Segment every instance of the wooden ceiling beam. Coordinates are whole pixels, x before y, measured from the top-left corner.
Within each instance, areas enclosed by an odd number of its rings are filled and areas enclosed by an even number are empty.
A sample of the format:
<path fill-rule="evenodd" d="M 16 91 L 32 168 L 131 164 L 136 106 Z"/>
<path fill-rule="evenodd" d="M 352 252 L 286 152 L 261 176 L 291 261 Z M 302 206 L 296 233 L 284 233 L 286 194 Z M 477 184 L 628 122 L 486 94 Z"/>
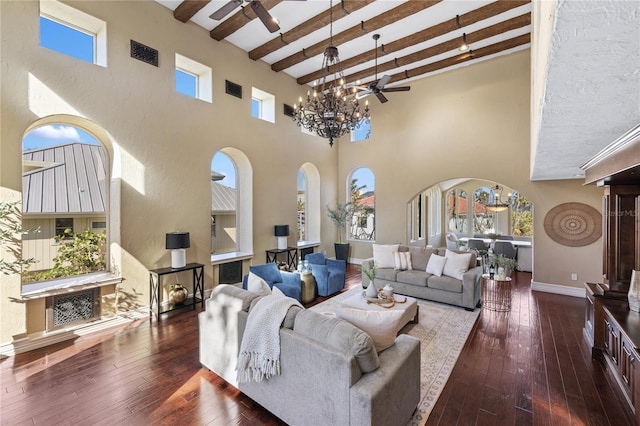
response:
<path fill-rule="evenodd" d="M 190 19 L 198 12 L 208 4 L 212 0 L 185 0 L 173 11 L 174 18 L 184 23 L 186 23 Z"/>
<path fill-rule="evenodd" d="M 412 46 L 459 29 L 455 18 L 448 20 L 426 29 L 387 44 L 378 47 L 378 58 L 383 56 Z M 459 17 L 460 27 L 465 27 L 505 12 L 514 8 L 528 4 L 531 0 L 518 1 L 504 0 L 500 0 L 469 12 Z M 341 66 L 343 70 L 365 63 L 375 58 L 375 49 L 371 50 L 345 60 L 341 61 Z M 321 69 L 312 73 L 302 76 L 297 79 L 298 84 L 304 84 L 320 79 L 326 70 Z"/>
<path fill-rule="evenodd" d="M 283 34 L 254 49 L 249 52 L 249 57 L 255 61 L 287 45 L 289 41 L 294 41 L 306 36 L 319 29 L 330 24 L 330 16 L 332 12 L 334 16 L 345 16 L 371 3 L 376 0 L 352 0 L 334 6 L 331 10 L 329 9 L 313 17 Z"/>
<path fill-rule="evenodd" d="M 470 50 L 459 55 L 409 70 L 394 74 L 391 77 L 388 84 L 419 76 L 423 74 L 429 73 L 475 59 L 494 54 L 523 45 L 530 43 L 531 39 L 530 32 L 517 37 L 500 42 L 475 50 Z"/>
<path fill-rule="evenodd" d="M 258 17 L 257 16 L 251 7 L 243 6 L 240 10 L 232 16 L 221 23 L 210 31 L 210 36 L 214 39 L 218 41 L 222 40 L 233 33 L 237 31 L 251 21 Z M 283 0 L 260 0 L 265 9 L 270 10 Z"/>
<path fill-rule="evenodd" d="M 378 73 L 404 66 L 441 54 L 458 49 L 462 41 L 460 36 L 455 38 L 430 47 L 378 65 Z M 524 14 L 479 30 L 472 33 L 466 34 L 467 44 L 472 44 L 491 37 L 513 30 L 527 26 L 531 24 L 531 17 L 530 13 Z M 375 65 L 344 77 L 346 82 L 354 82 L 365 78 L 375 74 Z"/>
<path fill-rule="evenodd" d="M 339 45 L 358 37 L 364 34 L 372 32 L 430 7 L 438 3 L 443 0 L 410 0 L 388 11 L 352 27 L 332 37 L 335 45 Z M 281 60 L 276 62 L 271 66 L 272 70 L 278 72 L 302 62 L 308 58 L 322 53 L 329 44 L 329 39 L 325 39 L 301 51 Z"/>

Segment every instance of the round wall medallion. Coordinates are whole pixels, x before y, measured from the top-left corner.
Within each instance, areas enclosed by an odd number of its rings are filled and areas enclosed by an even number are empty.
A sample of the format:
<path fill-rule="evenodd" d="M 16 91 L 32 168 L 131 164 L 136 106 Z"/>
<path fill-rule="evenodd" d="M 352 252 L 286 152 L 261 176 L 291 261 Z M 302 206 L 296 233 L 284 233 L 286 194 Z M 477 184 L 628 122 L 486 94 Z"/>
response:
<path fill-rule="evenodd" d="M 544 229 L 549 237 L 560 244 L 567 246 L 574 247 L 586 246 L 596 241 L 601 237 L 602 231 L 602 223 L 601 214 L 594 208 L 588 205 L 581 203 L 563 203 L 551 209 L 546 215 L 544 221 Z"/>

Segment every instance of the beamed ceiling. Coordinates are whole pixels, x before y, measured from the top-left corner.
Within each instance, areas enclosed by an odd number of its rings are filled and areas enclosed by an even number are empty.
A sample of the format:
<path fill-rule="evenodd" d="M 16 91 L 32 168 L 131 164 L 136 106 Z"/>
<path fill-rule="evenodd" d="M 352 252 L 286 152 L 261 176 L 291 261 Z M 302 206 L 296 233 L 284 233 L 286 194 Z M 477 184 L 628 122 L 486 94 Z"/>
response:
<path fill-rule="evenodd" d="M 283 72 L 292 76 L 302 85 L 312 85 L 321 75 L 322 54 L 329 43 L 331 13 L 333 17 L 333 44 L 337 46 L 346 81 L 368 83 L 375 80 L 375 42 L 372 35 L 378 34 L 378 78 L 390 74 L 389 88 L 434 74 L 531 47 L 531 2 L 527 0 L 306 0 L 260 0 L 260 4 L 279 22 L 279 30 L 270 32 L 256 15 L 250 2 L 238 0 L 232 11 L 218 21 L 209 16 L 230 2 L 226 0 L 155 0 L 173 11 L 174 18 L 184 23 L 191 21 L 207 30 L 212 40 L 228 42 L 247 52 L 248 58 L 267 62 L 274 72 Z M 587 135 L 590 129 L 590 121 L 579 118 L 596 116 L 596 111 L 581 111 L 589 102 L 580 101 L 573 105 L 573 123 L 562 123 L 563 117 L 555 112 L 571 102 L 572 95 L 594 90 L 594 85 L 605 90 L 611 88 L 602 81 L 580 80 L 579 75 L 563 75 L 562 68 L 572 69 L 572 54 L 560 49 L 567 41 L 556 34 L 565 34 L 577 44 L 597 42 L 604 39 L 614 44 L 618 36 L 635 36 L 635 54 L 625 58 L 620 75 L 606 84 L 626 84 L 638 76 L 638 30 L 629 27 L 638 27 L 637 1 L 584 0 L 567 2 L 559 0 L 555 9 L 556 19 L 549 62 L 548 77 L 559 80 L 553 88 L 555 103 L 546 97 L 541 107 L 540 140 L 534 144 L 532 179 L 559 179 L 576 178 L 582 164 L 598 151 L 634 125 L 640 118 L 636 112 L 609 123 L 612 114 L 606 113 L 599 119 L 598 140 L 592 140 L 585 150 L 580 141 L 564 133 L 580 128 Z M 611 69 L 612 57 L 603 58 L 586 48 L 576 60 L 595 67 L 595 72 L 599 72 L 599 62 Z M 628 108 L 639 100 L 637 95 L 626 101 L 609 106 L 613 109 Z M 459 50 L 464 34 L 470 49 L 464 52 Z M 389 93 L 385 95 L 393 103 L 402 93 Z M 606 19 L 607 26 L 598 25 L 598 19 Z M 618 4 L 625 4 L 625 10 L 617 11 Z M 587 38 L 581 41 L 579 31 L 583 31 Z M 567 78 L 575 80 L 571 86 L 565 83 Z M 634 49 L 633 41 L 626 49 Z M 552 123 L 547 129 L 545 119 Z M 640 92 L 636 81 L 635 91 Z"/>

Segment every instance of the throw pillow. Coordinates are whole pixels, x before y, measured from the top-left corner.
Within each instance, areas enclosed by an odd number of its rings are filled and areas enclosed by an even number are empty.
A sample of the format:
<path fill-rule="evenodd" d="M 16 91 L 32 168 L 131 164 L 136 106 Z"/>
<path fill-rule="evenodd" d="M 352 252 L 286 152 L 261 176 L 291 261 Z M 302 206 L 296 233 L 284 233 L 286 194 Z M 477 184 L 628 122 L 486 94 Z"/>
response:
<path fill-rule="evenodd" d="M 411 258 L 411 254 L 408 252 L 394 252 L 394 269 L 399 270 L 412 270 Z"/>
<path fill-rule="evenodd" d="M 436 276 L 441 276 L 445 267 L 447 259 L 446 257 L 437 255 L 433 253 L 430 257 L 426 268 L 426 272 Z"/>
<path fill-rule="evenodd" d="M 383 268 L 394 268 L 395 266 L 394 257 L 393 253 L 398 252 L 399 244 L 388 245 L 384 245 L 372 244 L 374 261 L 378 267 Z"/>
<path fill-rule="evenodd" d="M 272 290 L 268 285 L 265 280 L 260 277 L 252 272 L 249 272 L 247 280 L 247 290 L 254 293 L 261 295 L 272 295 Z"/>
<path fill-rule="evenodd" d="M 463 279 L 463 274 L 468 271 L 471 255 L 471 253 L 459 254 L 456 253 L 447 249 L 445 253 L 446 260 L 444 267 L 443 274 L 447 276 L 461 280 Z"/>
<path fill-rule="evenodd" d="M 271 294 L 275 296 L 283 297 L 287 297 L 278 287 L 274 286 L 271 291 Z"/>
<path fill-rule="evenodd" d="M 362 330 L 370 336 L 378 353 L 391 346 L 395 343 L 396 336 L 399 329 L 403 311 L 398 310 L 380 311 L 366 310 L 346 308 L 338 308 L 335 312 L 337 317 L 345 320 Z"/>

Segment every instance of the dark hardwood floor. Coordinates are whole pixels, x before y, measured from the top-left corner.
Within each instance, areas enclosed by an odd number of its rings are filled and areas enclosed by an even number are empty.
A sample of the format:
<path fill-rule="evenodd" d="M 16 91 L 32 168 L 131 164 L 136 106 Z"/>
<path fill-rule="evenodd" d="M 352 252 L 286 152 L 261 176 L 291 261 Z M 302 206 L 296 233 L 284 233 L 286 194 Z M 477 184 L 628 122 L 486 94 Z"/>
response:
<path fill-rule="evenodd" d="M 136 425 L 275 425 L 281 422 L 214 374 L 201 367 L 198 361 L 198 332 L 197 311 L 187 310 L 162 317 L 161 321 L 139 320 L 123 328 L 58 344 L 0 360 L 0 425 L 54 424 L 109 425 L 117 424 Z M 624 425 L 631 424 L 621 402 L 622 396 L 611 387 L 599 362 L 593 360 L 582 338 L 584 299 L 529 291 L 530 273 L 517 273 L 514 283 L 512 312 L 498 313 L 483 310 L 428 421 L 432 425 L 527 425 Z M 348 288 L 360 284 L 359 268 L 350 264 L 348 272 Z"/>

